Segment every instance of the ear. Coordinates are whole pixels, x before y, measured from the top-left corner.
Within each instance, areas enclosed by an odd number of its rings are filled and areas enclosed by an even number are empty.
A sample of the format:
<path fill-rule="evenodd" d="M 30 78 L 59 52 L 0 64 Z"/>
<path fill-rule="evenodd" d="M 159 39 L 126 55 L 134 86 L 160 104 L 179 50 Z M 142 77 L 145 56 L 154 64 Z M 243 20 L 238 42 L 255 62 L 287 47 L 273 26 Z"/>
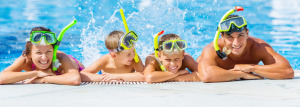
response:
<path fill-rule="evenodd" d="M 225 34 L 224 36 L 225 33 L 221 33 L 221 37 L 223 38 L 221 38 L 224 43 L 225 43 L 225 37 L 224 39 Z"/>
<path fill-rule="evenodd" d="M 161 60 L 161 57 L 162 51 L 160 51 L 159 50 L 158 55 L 159 60 Z"/>
<path fill-rule="evenodd" d="M 108 53 L 112 56 L 111 57 L 115 58 L 116 56 L 116 54 L 117 53 L 113 52 Z"/>
<path fill-rule="evenodd" d="M 247 40 L 249 36 L 249 29 L 246 30 L 247 36 Z"/>

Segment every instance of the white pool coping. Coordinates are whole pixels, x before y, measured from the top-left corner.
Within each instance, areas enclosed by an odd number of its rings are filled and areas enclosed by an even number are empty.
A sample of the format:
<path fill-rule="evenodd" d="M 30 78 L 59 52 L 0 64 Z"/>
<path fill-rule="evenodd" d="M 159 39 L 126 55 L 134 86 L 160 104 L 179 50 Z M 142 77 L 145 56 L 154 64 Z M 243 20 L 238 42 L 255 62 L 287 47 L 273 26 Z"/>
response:
<path fill-rule="evenodd" d="M 72 86 L 48 84 L 26 84 L 0 85 L 0 107 L 77 107 L 124 107 L 172 107 L 201 107 L 213 106 L 218 107 L 228 106 L 232 107 L 239 106 L 245 107 L 244 106 L 281 107 L 300 106 L 300 71 L 298 70 L 295 74 L 295 78 L 287 80 L 270 80 L 266 79 L 262 80 L 250 80 L 216 83 L 188 82 L 173 82 L 157 84 L 134 83 L 130 84 L 98 84 L 100 83 L 76 86 Z"/>

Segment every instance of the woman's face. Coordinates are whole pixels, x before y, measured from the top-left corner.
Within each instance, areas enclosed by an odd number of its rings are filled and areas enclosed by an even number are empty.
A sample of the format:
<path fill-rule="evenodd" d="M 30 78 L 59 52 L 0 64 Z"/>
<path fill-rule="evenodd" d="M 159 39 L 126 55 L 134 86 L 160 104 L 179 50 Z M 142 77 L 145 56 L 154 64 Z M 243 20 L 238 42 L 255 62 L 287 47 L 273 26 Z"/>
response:
<path fill-rule="evenodd" d="M 44 45 L 46 46 L 41 45 L 35 46 L 37 45 L 32 45 L 31 53 L 31 57 L 33 62 L 38 69 L 43 70 L 48 69 L 52 62 L 53 54 L 53 47 L 50 45 Z"/>

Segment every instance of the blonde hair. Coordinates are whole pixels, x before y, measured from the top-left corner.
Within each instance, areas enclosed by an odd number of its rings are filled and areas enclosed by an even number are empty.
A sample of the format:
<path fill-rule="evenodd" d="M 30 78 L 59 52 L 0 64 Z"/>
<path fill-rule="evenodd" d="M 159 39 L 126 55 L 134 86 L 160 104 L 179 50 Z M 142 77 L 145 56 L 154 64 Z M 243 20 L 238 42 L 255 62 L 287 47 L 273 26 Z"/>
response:
<path fill-rule="evenodd" d="M 124 32 L 120 31 L 113 31 L 107 36 L 106 36 L 105 40 L 105 44 L 107 49 L 110 50 L 118 48 L 118 43 L 122 35 L 124 35 Z"/>

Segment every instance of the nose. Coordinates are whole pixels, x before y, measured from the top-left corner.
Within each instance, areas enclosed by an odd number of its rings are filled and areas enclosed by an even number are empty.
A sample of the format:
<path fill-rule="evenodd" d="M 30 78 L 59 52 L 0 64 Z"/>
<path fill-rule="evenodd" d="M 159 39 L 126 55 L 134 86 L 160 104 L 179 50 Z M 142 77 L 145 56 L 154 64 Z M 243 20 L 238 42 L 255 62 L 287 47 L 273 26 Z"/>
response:
<path fill-rule="evenodd" d="M 46 54 L 42 54 L 41 60 L 42 59 L 43 60 L 47 60 L 48 58 Z"/>
<path fill-rule="evenodd" d="M 233 46 L 238 46 L 239 45 L 239 41 L 238 38 L 234 38 L 233 42 Z"/>

